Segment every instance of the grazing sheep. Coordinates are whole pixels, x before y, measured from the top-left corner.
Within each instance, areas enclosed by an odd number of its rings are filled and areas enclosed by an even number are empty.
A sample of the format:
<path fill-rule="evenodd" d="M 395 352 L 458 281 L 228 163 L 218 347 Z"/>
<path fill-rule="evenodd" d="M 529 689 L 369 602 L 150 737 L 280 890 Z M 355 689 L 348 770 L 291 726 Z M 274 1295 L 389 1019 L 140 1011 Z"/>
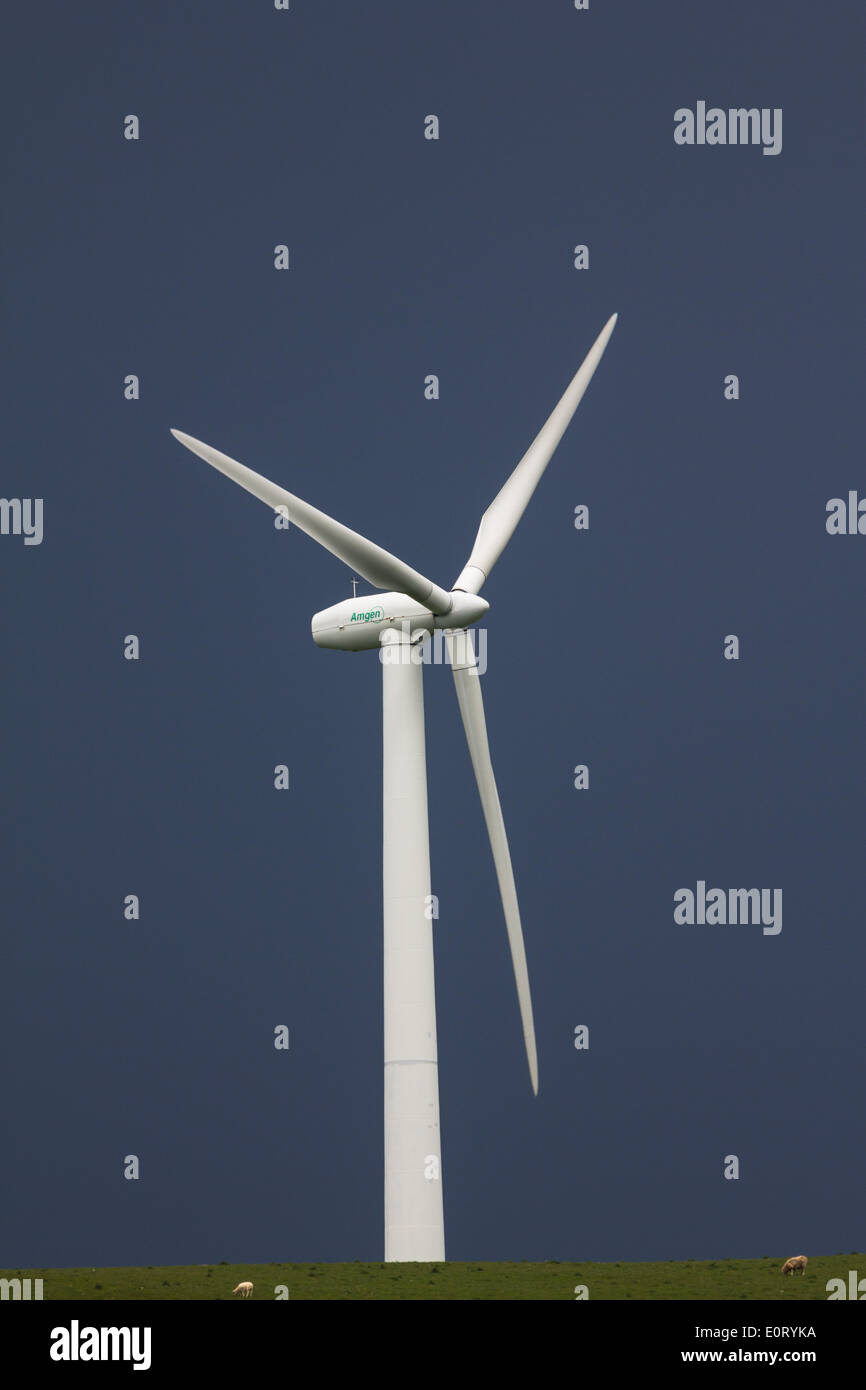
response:
<path fill-rule="evenodd" d="M 804 1254 L 788 1258 L 782 1267 L 781 1273 L 786 1274 L 792 1274 L 798 1269 L 804 1275 L 807 1262 L 807 1258 Z"/>
<path fill-rule="evenodd" d="M 249 1281 L 245 1281 L 238 1284 L 238 1286 L 232 1291 L 235 1295 L 239 1293 L 244 1297 L 248 1297 L 252 1294 L 253 1288 L 253 1283 Z"/>

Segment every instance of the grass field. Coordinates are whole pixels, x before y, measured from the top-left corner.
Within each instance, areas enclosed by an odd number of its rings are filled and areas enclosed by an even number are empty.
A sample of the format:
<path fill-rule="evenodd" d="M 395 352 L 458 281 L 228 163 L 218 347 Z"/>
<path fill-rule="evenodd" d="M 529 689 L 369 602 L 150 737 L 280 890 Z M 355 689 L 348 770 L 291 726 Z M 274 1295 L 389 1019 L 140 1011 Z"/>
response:
<path fill-rule="evenodd" d="M 769 1300 L 791 1302 L 827 1299 L 826 1281 L 842 1277 L 847 1286 L 849 1269 L 866 1276 L 866 1254 L 850 1254 L 810 1256 L 806 1275 L 781 1276 L 780 1271 L 785 1255 L 763 1259 L 642 1263 L 582 1263 L 578 1262 L 395 1264 L 364 1263 L 314 1264 L 226 1264 L 191 1266 L 0 1270 L 0 1279 L 42 1278 L 44 1300 L 120 1301 L 133 1300 L 273 1301 L 283 1285 L 290 1300 L 574 1300 L 576 1285 L 586 1285 L 590 1300 Z M 252 1299 L 233 1298 L 231 1290 L 245 1279 L 254 1283 Z"/>

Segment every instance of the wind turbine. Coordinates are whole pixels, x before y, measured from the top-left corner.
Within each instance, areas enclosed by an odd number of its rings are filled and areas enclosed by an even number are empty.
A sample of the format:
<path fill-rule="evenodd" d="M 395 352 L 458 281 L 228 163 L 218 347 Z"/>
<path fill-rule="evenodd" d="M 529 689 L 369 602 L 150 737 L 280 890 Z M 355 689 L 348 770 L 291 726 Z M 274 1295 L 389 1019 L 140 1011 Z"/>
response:
<path fill-rule="evenodd" d="M 428 906 L 431 893 L 422 674 L 418 646 L 439 628 L 444 631 L 460 709 L 494 859 L 514 972 L 532 1089 L 538 1094 L 538 1069 L 532 1009 L 522 929 L 509 849 L 491 761 L 471 626 L 489 610 L 479 593 L 512 535 L 603 354 L 616 322 L 616 313 L 608 321 L 556 407 L 483 516 L 469 560 L 448 592 L 385 550 L 240 463 L 178 430 L 170 431 L 183 445 L 291 521 L 384 594 L 348 599 L 313 616 L 312 638 L 319 647 L 355 651 L 379 648 L 383 674 L 383 803 L 385 1261 L 441 1261 L 445 1259 L 432 927 Z"/>

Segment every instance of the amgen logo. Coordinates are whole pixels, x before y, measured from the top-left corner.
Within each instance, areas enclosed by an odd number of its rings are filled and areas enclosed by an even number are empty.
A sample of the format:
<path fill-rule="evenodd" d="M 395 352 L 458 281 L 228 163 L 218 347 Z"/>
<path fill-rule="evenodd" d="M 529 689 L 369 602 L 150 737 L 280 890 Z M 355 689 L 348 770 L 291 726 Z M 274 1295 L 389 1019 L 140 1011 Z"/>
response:
<path fill-rule="evenodd" d="M 350 621 L 353 622 L 364 622 L 381 621 L 384 617 L 384 611 L 382 607 L 377 608 L 365 611 L 353 612 Z"/>

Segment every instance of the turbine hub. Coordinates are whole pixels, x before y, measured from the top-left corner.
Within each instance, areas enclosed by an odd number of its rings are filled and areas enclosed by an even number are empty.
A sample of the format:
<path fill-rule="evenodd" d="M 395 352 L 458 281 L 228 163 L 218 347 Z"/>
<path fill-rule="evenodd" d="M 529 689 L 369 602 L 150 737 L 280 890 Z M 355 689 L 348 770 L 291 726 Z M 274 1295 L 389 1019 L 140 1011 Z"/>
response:
<path fill-rule="evenodd" d="M 448 612 L 435 618 L 435 627 L 456 629 L 468 627 L 478 622 L 487 612 L 490 606 L 488 602 L 476 594 L 457 590 L 451 590 L 452 605 Z"/>

